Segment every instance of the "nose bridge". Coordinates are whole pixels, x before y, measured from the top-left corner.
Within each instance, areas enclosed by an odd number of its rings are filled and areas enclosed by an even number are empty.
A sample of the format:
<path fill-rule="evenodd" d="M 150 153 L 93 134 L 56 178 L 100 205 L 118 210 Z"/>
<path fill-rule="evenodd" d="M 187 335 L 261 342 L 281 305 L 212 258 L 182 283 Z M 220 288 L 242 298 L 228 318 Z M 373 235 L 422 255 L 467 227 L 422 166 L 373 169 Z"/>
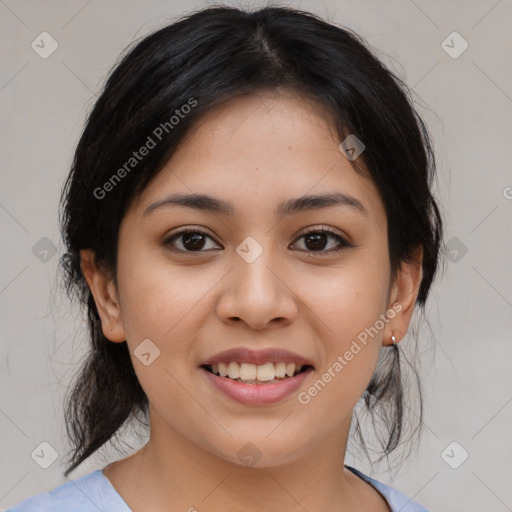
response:
<path fill-rule="evenodd" d="M 279 270 L 282 266 L 271 246 L 270 237 L 259 237 L 259 241 L 251 237 L 247 237 L 236 249 L 236 254 L 234 258 L 234 268 L 228 285 L 219 304 L 218 313 L 225 320 L 236 318 L 243 320 L 252 327 L 261 328 L 274 319 L 291 319 L 296 313 L 295 303 L 291 291 L 285 284 L 285 279 L 279 275 Z"/>
<path fill-rule="evenodd" d="M 235 265 L 237 269 L 237 275 L 240 280 L 238 288 L 238 293 L 245 293 L 254 300 L 273 301 L 276 296 L 279 292 L 278 288 L 280 284 L 271 269 L 278 266 L 275 253 L 272 246 L 271 236 L 266 236 L 260 235 L 256 238 L 251 236 L 246 237 L 236 249 L 238 260 L 235 257 Z"/>

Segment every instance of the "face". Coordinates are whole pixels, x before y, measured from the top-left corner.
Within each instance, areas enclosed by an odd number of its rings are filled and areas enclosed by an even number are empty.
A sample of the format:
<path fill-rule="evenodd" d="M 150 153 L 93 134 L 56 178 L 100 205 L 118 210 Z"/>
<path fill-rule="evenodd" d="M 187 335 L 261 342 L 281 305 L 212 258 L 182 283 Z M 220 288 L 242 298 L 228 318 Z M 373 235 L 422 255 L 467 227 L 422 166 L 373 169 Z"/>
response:
<path fill-rule="evenodd" d="M 390 342 L 391 334 L 405 334 L 418 275 L 411 281 L 392 279 L 389 267 L 386 212 L 374 182 L 356 173 L 338 147 L 340 143 L 320 106 L 288 93 L 269 93 L 240 97 L 210 111 L 193 130 L 151 184 L 133 201 L 120 226 L 118 252 L 117 291 L 109 281 L 110 298 L 102 299 L 99 283 L 87 275 L 100 312 L 105 335 L 114 342 L 127 341 L 136 374 L 150 402 L 152 435 L 173 436 L 235 464 L 241 464 L 240 449 L 257 451 L 258 465 L 268 467 L 292 461 L 313 452 L 348 430 L 352 410 L 373 375 L 381 345 Z M 256 350 L 272 348 L 289 350 L 308 361 L 314 368 L 304 374 L 298 388 L 272 403 L 246 404 L 220 391 L 201 365 L 222 351 L 241 347 Z M 161 202 L 173 194 L 202 194 L 230 204 L 231 213 Z M 301 196 L 336 194 L 345 199 L 336 204 L 302 202 L 302 207 L 278 211 L 278 206 Z M 139 359 L 134 353 L 150 353 Z"/>

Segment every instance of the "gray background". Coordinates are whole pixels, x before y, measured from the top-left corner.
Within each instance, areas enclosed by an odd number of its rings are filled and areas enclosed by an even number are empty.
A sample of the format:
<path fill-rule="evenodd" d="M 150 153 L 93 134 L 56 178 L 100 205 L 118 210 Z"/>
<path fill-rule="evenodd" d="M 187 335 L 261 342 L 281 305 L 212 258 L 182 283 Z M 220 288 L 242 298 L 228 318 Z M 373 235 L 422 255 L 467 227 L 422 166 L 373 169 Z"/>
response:
<path fill-rule="evenodd" d="M 419 96 L 419 108 L 434 137 L 439 173 L 439 197 L 443 205 L 449 254 L 444 277 L 436 283 L 427 310 L 432 331 L 421 329 L 423 378 L 426 394 L 426 430 L 418 451 L 391 475 L 382 469 L 371 475 L 409 495 L 433 511 L 512 511 L 511 460 L 512 388 L 511 384 L 512 276 L 511 268 L 512 198 L 512 132 L 511 1 L 355 1 L 289 1 L 289 5 L 313 11 L 327 19 L 358 31 Z M 55 276 L 61 247 L 57 214 L 58 198 L 86 115 L 104 79 L 120 52 L 135 38 L 143 36 L 206 2 L 160 1 L 28 1 L 0 0 L 0 28 L 2 64 L 0 72 L 1 144 L 2 149 L 0 202 L 1 250 L 0 299 L 1 314 L 0 391 L 0 510 L 34 494 L 51 489 L 64 482 L 62 471 L 67 448 L 61 406 L 66 387 L 86 347 L 83 314 L 67 300 Z M 73 480 L 120 457 L 112 449 L 104 450 L 70 475 Z M 48 59 L 42 59 L 30 46 L 42 31 L 49 32 L 60 46 Z M 47 469 L 42 469 L 30 456 L 45 441 L 58 452 L 58 459 Z M 470 45 L 457 59 L 449 56 L 441 43 L 456 30 Z M 127 433 L 121 440 L 136 449 L 144 443 Z M 353 460 L 346 461 L 370 472 L 365 462 Z M 456 469 L 449 466 L 460 464 L 464 449 L 470 457 Z M 461 48 L 459 41 L 447 41 L 454 52 Z"/>

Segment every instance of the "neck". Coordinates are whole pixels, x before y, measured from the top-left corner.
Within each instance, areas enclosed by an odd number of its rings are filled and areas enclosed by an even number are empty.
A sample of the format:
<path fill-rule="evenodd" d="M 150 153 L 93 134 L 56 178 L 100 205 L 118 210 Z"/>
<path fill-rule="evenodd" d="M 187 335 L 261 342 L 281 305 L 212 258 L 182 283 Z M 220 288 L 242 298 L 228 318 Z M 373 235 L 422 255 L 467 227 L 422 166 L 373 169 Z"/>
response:
<path fill-rule="evenodd" d="M 286 461 L 272 464 L 272 459 L 262 465 L 263 458 L 253 466 L 245 465 L 233 454 L 233 462 L 200 446 L 200 442 L 193 442 L 172 428 L 156 412 L 150 411 L 151 438 L 144 447 L 133 455 L 109 466 L 104 472 L 132 510 L 183 510 L 191 512 L 203 510 L 213 512 L 229 510 L 252 512 L 263 510 L 270 512 L 294 511 L 359 510 L 363 494 L 382 506 L 382 498 L 364 482 L 343 466 L 350 421 L 346 422 L 341 432 L 334 433 L 318 446 L 304 448 L 303 454 L 294 454 Z M 373 510 L 389 510 L 385 507 Z M 251 454 L 251 449 L 246 447 L 247 452 Z"/>

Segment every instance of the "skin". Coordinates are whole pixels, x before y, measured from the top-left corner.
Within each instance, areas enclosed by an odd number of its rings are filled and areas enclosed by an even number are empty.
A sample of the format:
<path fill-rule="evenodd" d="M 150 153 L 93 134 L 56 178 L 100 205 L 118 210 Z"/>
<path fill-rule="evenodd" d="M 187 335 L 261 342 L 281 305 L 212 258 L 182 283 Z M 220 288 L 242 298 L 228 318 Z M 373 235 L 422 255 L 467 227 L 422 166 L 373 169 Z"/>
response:
<path fill-rule="evenodd" d="M 109 275 L 95 265 L 92 250 L 81 251 L 83 270 L 99 310 L 104 335 L 115 344 L 127 341 L 136 374 L 150 402 L 150 439 L 143 448 L 131 456 L 108 466 L 104 473 L 132 510 L 269 511 L 389 511 L 384 498 L 371 486 L 343 467 L 352 410 L 372 378 L 381 346 L 400 341 L 407 332 L 421 280 L 421 247 L 416 252 L 416 261 L 403 265 L 396 276 L 391 275 L 388 254 L 386 212 L 374 182 L 356 173 L 338 147 L 340 140 L 328 122 L 328 113 L 317 103 L 283 90 L 243 96 L 212 109 L 195 126 L 154 181 L 133 201 L 121 223 L 118 248 L 117 289 Z M 402 308 L 307 405 L 299 403 L 296 393 L 271 406 L 245 406 L 218 393 L 197 367 L 210 356 L 237 345 L 255 348 L 282 347 L 308 358 L 316 368 L 298 391 L 307 390 L 351 345 L 356 336 L 396 304 Z M 352 195 L 362 203 L 368 215 L 346 206 L 334 206 L 276 218 L 274 210 L 281 201 L 306 195 L 336 192 Z M 145 217 L 142 212 L 154 202 L 174 193 L 205 193 L 233 203 L 235 217 L 178 206 L 161 207 Z M 330 235 L 319 250 L 301 233 L 302 229 L 323 226 L 353 244 L 333 254 L 340 241 Z M 186 236 L 164 246 L 165 240 L 182 228 L 196 226 L 208 234 L 197 250 L 186 252 Z M 254 238 L 264 250 L 254 262 L 248 264 L 235 250 L 248 235 Z M 160 356 L 146 367 L 132 352 L 148 337 L 160 350 Z M 248 441 L 254 444 L 262 455 L 254 466 L 245 465 L 236 454 Z"/>

